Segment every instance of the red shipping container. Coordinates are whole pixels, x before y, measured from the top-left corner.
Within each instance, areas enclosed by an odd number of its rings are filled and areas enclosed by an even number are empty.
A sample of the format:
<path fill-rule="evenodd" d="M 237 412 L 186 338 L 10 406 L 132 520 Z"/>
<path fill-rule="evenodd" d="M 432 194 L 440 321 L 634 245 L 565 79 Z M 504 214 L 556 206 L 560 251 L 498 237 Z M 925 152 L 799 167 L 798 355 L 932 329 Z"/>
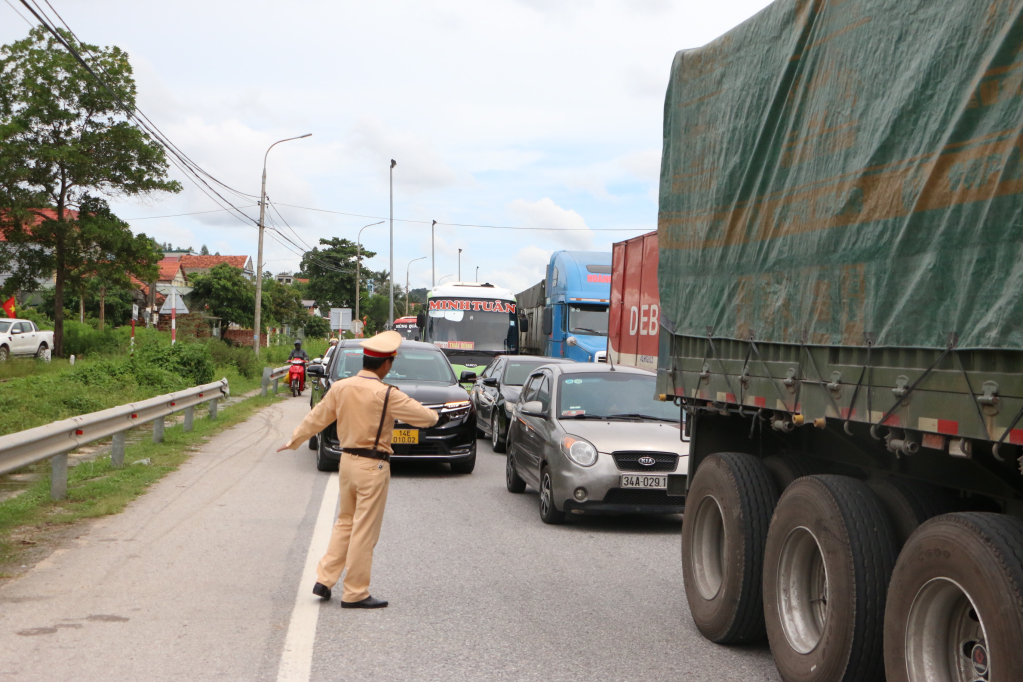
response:
<path fill-rule="evenodd" d="M 609 316 L 609 348 L 612 360 L 617 364 L 629 365 L 656 371 L 659 339 L 659 317 L 660 311 L 657 273 L 658 265 L 658 241 L 656 231 L 613 244 L 611 298 Z"/>

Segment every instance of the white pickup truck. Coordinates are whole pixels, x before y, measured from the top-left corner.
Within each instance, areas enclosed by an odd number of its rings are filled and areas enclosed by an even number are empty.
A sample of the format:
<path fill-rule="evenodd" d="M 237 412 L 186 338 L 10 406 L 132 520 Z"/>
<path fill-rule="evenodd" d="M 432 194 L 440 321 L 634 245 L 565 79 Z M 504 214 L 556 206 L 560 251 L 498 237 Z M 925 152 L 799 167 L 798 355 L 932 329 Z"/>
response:
<path fill-rule="evenodd" d="M 53 331 L 40 331 L 33 321 L 13 318 L 0 318 L 0 362 L 6 361 L 10 356 L 29 356 L 42 357 L 48 349 L 53 349 Z"/>

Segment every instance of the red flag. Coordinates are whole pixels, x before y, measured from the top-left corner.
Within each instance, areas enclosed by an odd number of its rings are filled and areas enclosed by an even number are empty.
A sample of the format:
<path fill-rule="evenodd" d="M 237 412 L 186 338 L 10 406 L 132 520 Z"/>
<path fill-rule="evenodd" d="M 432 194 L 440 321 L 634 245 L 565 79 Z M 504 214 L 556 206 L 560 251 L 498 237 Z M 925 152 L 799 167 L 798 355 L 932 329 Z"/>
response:
<path fill-rule="evenodd" d="M 15 297 L 12 295 L 7 301 L 2 304 L 2 308 L 4 312 L 7 316 L 12 318 L 15 317 L 15 306 L 16 304 Z"/>

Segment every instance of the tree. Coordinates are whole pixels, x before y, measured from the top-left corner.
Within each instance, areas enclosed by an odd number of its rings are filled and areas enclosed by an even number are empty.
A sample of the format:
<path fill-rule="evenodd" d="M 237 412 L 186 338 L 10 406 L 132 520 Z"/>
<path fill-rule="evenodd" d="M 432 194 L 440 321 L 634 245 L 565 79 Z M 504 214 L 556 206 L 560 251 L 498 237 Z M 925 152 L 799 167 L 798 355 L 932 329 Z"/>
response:
<path fill-rule="evenodd" d="M 301 326 L 309 315 L 302 306 L 300 293 L 292 287 L 280 283 L 269 273 L 264 273 L 264 277 L 262 293 L 262 308 L 265 318 L 260 322 L 265 326 Z"/>
<path fill-rule="evenodd" d="M 251 328 L 254 321 L 255 286 L 251 280 L 244 276 L 241 270 L 226 263 L 221 263 L 203 274 L 194 274 L 191 279 L 193 303 L 205 307 L 210 314 L 221 319 L 223 326 L 234 323 L 244 328 Z"/>
<path fill-rule="evenodd" d="M 355 273 L 358 254 L 356 243 L 346 239 L 337 238 L 325 239 L 320 238 L 319 242 L 324 248 L 314 247 L 311 251 L 304 254 L 300 272 L 310 281 L 305 288 L 307 296 L 315 301 L 320 310 L 328 310 L 333 307 L 347 307 L 354 308 L 355 296 Z M 380 274 L 362 267 L 360 285 L 360 289 L 364 290 L 369 279 Z M 374 257 L 377 253 L 363 249 L 361 253 L 362 260 Z"/>
<path fill-rule="evenodd" d="M 201 247 L 200 251 L 200 255 L 201 255 L 205 256 L 210 255 L 209 251 L 206 245 L 204 243 Z"/>
<path fill-rule="evenodd" d="M 305 324 L 304 329 L 306 336 L 312 338 L 325 338 L 330 335 L 331 330 L 329 322 L 321 316 L 307 315 L 308 319 Z"/>
<path fill-rule="evenodd" d="M 129 121 L 128 114 L 135 109 L 136 89 L 127 54 L 116 47 L 103 48 L 78 43 L 67 31 L 60 35 L 81 54 L 89 55 L 93 68 L 102 75 L 109 91 L 89 74 L 43 27 L 34 27 L 25 39 L 0 47 L 0 137 L 4 163 L 14 164 L 3 172 L 0 187 L 0 227 L 11 246 L 5 251 L 17 268 L 15 277 L 4 286 L 7 292 L 55 273 L 54 353 L 63 355 L 64 292 L 67 287 L 82 289 L 81 279 L 92 274 L 85 265 L 89 253 L 95 259 L 119 260 L 120 252 L 99 253 L 107 244 L 126 243 L 116 234 L 108 240 L 106 230 L 118 233 L 124 226 L 106 209 L 102 218 L 96 218 L 93 242 L 78 236 L 93 209 L 103 206 L 95 196 L 138 196 L 160 191 L 180 192 L 180 184 L 167 178 L 167 159 L 162 147 Z M 42 206 L 52 207 L 53 215 L 36 209 Z M 33 264 L 21 268 L 20 260 L 28 258 Z"/>

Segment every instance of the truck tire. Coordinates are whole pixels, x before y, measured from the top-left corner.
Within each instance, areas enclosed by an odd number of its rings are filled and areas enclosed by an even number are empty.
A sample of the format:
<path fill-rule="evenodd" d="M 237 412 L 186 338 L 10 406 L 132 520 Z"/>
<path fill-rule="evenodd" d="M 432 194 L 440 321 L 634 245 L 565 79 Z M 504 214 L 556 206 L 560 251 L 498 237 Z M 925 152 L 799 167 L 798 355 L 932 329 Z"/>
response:
<path fill-rule="evenodd" d="M 719 453 L 708 457 L 699 465 L 687 498 L 682 531 L 682 562 L 685 591 L 693 619 L 698 629 L 708 639 L 721 645 L 764 641 L 765 633 L 762 591 L 762 565 L 769 524 L 778 496 L 774 481 L 760 459 L 747 454 Z"/>
<path fill-rule="evenodd" d="M 772 519 L 764 560 L 764 609 L 769 642 L 781 677 L 789 682 L 880 682 L 884 681 L 883 638 L 884 612 L 888 587 L 897 554 L 895 535 L 881 501 L 865 483 L 845 476 L 816 475 L 798 479 L 782 494 Z"/>
<path fill-rule="evenodd" d="M 894 572 L 885 617 L 885 661 L 888 682 L 959 681 L 988 680 L 995 682 L 1020 679 L 1023 669 L 1023 521 L 1001 514 L 973 512 L 942 515 L 923 523 L 905 545 Z"/>
<path fill-rule="evenodd" d="M 930 518 L 955 511 L 953 502 L 940 488 L 925 483 L 898 479 L 875 479 L 867 483 L 881 501 L 887 512 L 896 535 L 897 544 L 900 549 L 916 529 Z"/>
<path fill-rule="evenodd" d="M 815 467 L 811 466 L 804 458 L 788 454 L 770 456 L 764 459 L 764 464 L 774 479 L 780 495 L 796 479 L 818 473 Z"/>

